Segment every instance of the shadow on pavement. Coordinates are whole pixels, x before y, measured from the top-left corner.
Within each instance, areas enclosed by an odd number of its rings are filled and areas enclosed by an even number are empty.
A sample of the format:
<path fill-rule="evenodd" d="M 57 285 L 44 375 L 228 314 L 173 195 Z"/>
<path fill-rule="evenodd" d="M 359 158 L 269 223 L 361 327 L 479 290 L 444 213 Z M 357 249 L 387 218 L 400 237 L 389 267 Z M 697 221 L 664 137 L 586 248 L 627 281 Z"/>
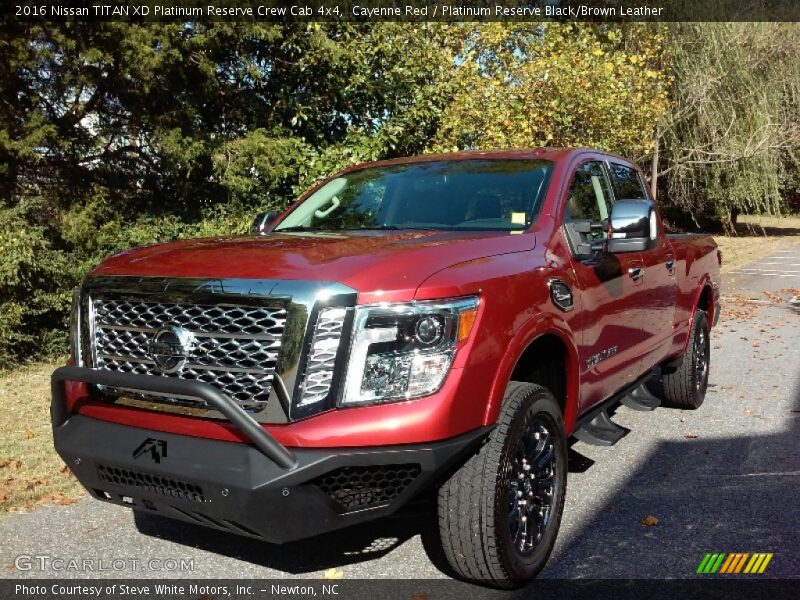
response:
<path fill-rule="evenodd" d="M 141 533 L 293 574 L 307 573 L 377 559 L 393 551 L 411 538 L 420 535 L 431 559 L 438 568 L 446 570 L 440 549 L 430 543 L 438 534 L 432 509 L 432 498 L 426 499 L 393 516 L 308 539 L 280 545 L 265 542 L 162 517 L 154 514 L 135 512 L 136 526 Z"/>
<path fill-rule="evenodd" d="M 696 569 L 706 552 L 771 552 L 775 555 L 764 576 L 772 578 L 800 577 L 800 413 L 800 389 L 794 391 L 793 406 L 787 420 L 790 424 L 784 432 L 767 435 L 751 435 L 746 431 L 735 437 L 703 439 L 701 430 L 697 439 L 661 442 L 653 447 L 642 467 L 636 471 L 602 510 L 562 550 L 557 560 L 551 562 L 544 576 L 551 578 L 676 578 L 695 577 Z M 657 517 L 658 525 L 645 527 L 641 520 L 648 516 Z"/>

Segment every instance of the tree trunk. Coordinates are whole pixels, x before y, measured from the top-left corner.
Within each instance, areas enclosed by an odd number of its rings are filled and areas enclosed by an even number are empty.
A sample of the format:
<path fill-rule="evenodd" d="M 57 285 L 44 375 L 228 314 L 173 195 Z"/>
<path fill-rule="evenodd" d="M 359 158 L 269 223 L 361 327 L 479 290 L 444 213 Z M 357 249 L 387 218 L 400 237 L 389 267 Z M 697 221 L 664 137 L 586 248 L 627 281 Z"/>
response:
<path fill-rule="evenodd" d="M 651 162 L 650 189 L 653 200 L 657 200 L 657 184 L 658 178 L 659 158 L 660 128 L 657 124 L 654 135 L 654 147 Z"/>

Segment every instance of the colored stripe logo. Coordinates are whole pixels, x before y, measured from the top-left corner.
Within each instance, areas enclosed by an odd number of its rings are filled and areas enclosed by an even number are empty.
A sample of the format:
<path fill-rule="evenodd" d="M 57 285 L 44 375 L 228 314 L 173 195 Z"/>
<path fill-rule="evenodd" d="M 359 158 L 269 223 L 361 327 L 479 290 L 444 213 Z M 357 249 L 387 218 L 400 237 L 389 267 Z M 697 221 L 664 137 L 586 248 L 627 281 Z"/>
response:
<path fill-rule="evenodd" d="M 773 557 L 773 553 L 706 553 L 695 573 L 702 574 L 763 574 Z"/>

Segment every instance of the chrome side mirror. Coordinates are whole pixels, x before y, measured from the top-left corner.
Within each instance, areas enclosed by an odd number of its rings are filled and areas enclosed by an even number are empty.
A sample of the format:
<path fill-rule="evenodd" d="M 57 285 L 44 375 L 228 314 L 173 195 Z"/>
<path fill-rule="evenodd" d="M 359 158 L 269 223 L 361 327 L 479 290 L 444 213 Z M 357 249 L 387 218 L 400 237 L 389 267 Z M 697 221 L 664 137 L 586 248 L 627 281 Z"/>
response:
<path fill-rule="evenodd" d="M 279 216 L 277 212 L 273 211 L 264 212 L 258 213 L 252 222 L 250 229 L 250 232 L 255 235 L 267 233 L 271 229 L 271 225 Z"/>
<path fill-rule="evenodd" d="M 651 200 L 619 200 L 613 204 L 610 217 L 610 235 L 607 241 L 607 250 L 611 253 L 636 252 L 645 250 L 649 248 L 653 239 L 654 230 L 651 233 L 651 225 L 655 220 L 655 209 Z"/>

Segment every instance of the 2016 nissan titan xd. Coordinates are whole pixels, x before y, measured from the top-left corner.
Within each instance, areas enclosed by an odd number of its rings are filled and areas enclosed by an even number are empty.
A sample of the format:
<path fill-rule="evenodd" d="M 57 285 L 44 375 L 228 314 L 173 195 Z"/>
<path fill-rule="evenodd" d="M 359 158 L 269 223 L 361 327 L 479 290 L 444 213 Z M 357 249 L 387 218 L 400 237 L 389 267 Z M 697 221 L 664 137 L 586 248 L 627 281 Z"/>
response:
<path fill-rule="evenodd" d="M 712 238 L 698 234 L 668 235 L 636 164 L 592 149 L 545 149 L 423 156 L 353 166 L 320 183 L 282 214 L 261 213 L 249 235 L 172 242 L 120 252 L 89 273 L 74 294 L 71 363 L 53 373 L 52 419 L 56 449 L 94 498 L 274 543 L 305 538 L 391 514 L 426 490 L 436 490 L 442 547 L 453 571 L 465 579 L 500 588 L 522 585 L 542 569 L 555 542 L 564 506 L 570 436 L 592 444 L 612 445 L 626 432 L 609 419 L 608 409 L 619 403 L 648 411 L 661 404 L 692 410 L 703 402 L 709 375 L 709 331 L 719 315 L 720 255 Z M 644 384 L 660 377 L 659 396 Z"/>

